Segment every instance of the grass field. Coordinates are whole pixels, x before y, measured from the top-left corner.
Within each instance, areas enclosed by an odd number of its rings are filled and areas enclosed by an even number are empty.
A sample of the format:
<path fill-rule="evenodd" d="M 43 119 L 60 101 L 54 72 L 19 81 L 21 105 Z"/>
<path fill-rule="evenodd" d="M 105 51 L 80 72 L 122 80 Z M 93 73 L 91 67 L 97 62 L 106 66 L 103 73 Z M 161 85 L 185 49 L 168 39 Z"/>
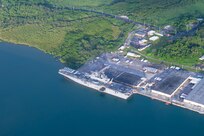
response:
<path fill-rule="evenodd" d="M 11 28 L 1 29 L 0 30 L 0 38 L 4 40 L 5 41 L 21 44 L 29 45 L 43 50 L 47 52 L 54 48 L 58 47 L 59 45 L 63 43 L 64 38 L 66 34 L 65 28 L 54 28 L 50 26 L 43 24 L 41 25 L 33 24 L 31 25 L 25 25 Z"/>

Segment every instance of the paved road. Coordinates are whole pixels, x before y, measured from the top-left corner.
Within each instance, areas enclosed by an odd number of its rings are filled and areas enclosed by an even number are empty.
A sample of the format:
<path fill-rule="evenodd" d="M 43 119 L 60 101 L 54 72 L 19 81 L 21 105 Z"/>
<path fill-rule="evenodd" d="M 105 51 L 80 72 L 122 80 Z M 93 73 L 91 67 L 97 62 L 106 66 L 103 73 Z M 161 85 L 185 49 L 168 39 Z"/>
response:
<path fill-rule="evenodd" d="M 84 12 L 90 12 L 98 14 L 102 16 L 104 16 L 114 18 L 120 20 L 121 20 L 127 23 L 131 23 L 135 25 L 139 25 L 143 26 L 148 27 L 151 29 L 154 29 L 159 30 L 159 27 L 153 26 L 154 25 L 145 24 L 140 22 L 136 22 L 136 21 L 130 19 L 124 18 L 120 16 L 115 15 L 103 12 L 102 12 L 95 10 L 86 9 L 73 7 L 64 7 L 64 9 L 70 10 L 74 10 Z M 185 36 L 190 36 L 195 34 L 196 30 L 198 30 L 199 27 L 203 24 L 204 24 L 204 21 L 201 21 L 201 22 L 190 30 L 188 31 L 179 32 L 175 35 L 169 38 L 170 40 L 174 41 L 181 38 Z"/>
<path fill-rule="evenodd" d="M 200 21 L 202 22 L 198 22 L 200 23 L 198 24 L 190 30 L 177 33 L 175 36 L 170 37 L 170 40 L 174 41 L 183 37 L 187 36 L 191 36 L 195 35 L 196 31 L 204 24 L 204 21 Z"/>
<path fill-rule="evenodd" d="M 59 9 L 57 10 L 63 9 L 72 10 L 84 12 L 89 12 L 97 14 L 102 16 L 114 18 L 120 20 L 121 20 L 127 23 L 131 23 L 135 25 L 140 25 L 148 27 L 154 29 L 160 29 L 157 27 L 152 25 L 146 24 L 140 22 L 136 22 L 136 21 L 130 19 L 124 18 L 120 16 L 112 14 L 99 11 L 95 10 L 96 9 L 91 9 L 79 7 L 69 6 L 60 7 L 52 4 L 46 3 L 47 4 L 43 3 L 39 3 L 36 5 L 40 5 L 47 8 L 52 9 Z M 26 5 L 32 5 L 32 3 L 26 2 L 19 2 Z"/>

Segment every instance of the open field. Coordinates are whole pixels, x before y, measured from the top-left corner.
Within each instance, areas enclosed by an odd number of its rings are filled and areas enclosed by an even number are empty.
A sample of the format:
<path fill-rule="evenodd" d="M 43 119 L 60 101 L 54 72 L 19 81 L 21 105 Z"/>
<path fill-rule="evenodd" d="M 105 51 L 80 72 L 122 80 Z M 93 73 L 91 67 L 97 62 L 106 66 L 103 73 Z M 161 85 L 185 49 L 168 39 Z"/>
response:
<path fill-rule="evenodd" d="M 66 34 L 66 32 L 64 28 L 54 28 L 50 26 L 44 25 L 38 25 L 34 24 L 32 25 L 28 25 L 20 26 L 12 28 L 2 29 L 0 31 L 0 38 L 4 40 L 5 41 L 21 44 L 30 45 L 43 50 L 46 51 L 48 51 L 59 46 L 63 41 Z"/>

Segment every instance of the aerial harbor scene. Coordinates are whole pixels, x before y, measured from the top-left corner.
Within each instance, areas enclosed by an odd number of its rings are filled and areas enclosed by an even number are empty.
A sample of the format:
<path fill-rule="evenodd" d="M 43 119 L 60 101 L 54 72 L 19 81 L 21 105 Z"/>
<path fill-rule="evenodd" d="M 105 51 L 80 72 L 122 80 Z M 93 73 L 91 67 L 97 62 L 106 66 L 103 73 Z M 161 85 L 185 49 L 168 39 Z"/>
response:
<path fill-rule="evenodd" d="M 162 31 L 162 33 L 157 32 L 153 30 L 148 30 L 147 26 L 138 25 L 138 29 L 131 33 L 125 43 L 115 52 L 105 53 L 88 62 L 77 70 L 71 69 L 67 67 L 59 70 L 59 74 L 78 83 L 82 85 L 99 91 L 100 92 L 109 94 L 123 99 L 127 99 L 134 94 L 139 94 L 155 99 L 165 102 L 167 104 L 171 104 L 185 108 L 204 114 L 204 83 L 203 74 L 198 72 L 194 72 L 188 71 L 178 66 L 170 65 L 169 66 L 162 63 L 158 64 L 150 62 L 141 57 L 140 53 L 129 52 L 125 49 L 133 45 L 134 48 L 141 50 L 150 46 L 152 41 L 157 40 L 165 35 L 169 35 L 167 30 Z M 145 36 L 150 37 L 149 40 L 145 40 Z M 198 23 L 204 23 L 202 21 Z M 168 37 L 171 39 L 174 37 Z"/>
<path fill-rule="evenodd" d="M 0 0 L 0 85 L 0 136 L 116 136 L 148 136 L 152 135 L 161 136 L 183 135 L 188 136 L 203 136 L 204 114 L 204 0 L 198 0 L 83 0 Z"/>

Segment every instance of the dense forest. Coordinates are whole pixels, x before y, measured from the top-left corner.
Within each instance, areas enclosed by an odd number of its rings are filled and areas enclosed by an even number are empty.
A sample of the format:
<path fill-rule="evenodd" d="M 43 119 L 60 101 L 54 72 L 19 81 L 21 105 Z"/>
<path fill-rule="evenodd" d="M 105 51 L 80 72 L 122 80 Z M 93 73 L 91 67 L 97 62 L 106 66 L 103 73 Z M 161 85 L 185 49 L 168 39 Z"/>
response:
<path fill-rule="evenodd" d="M 202 17 L 204 13 L 204 5 L 203 0 L 122 0 L 86 0 L 85 2 L 81 0 L 6 0 L 0 0 L 0 39 L 3 41 L 29 45 L 41 49 L 58 57 L 70 67 L 77 68 L 90 59 L 105 51 L 113 51 L 123 44 L 127 35 L 135 26 L 113 18 L 107 17 L 91 12 L 86 12 L 74 10 L 75 7 L 91 10 L 96 10 L 100 12 L 104 12 L 117 15 L 125 15 L 136 21 L 154 25 L 161 27 L 165 25 L 170 24 L 176 27 L 180 30 L 186 29 L 186 25 L 192 20 L 198 17 Z M 203 33 L 201 29 L 194 37 L 186 37 L 173 43 L 163 44 L 160 48 L 147 51 L 150 56 L 157 57 L 161 59 L 170 60 L 171 56 L 180 57 L 180 55 L 184 57 L 191 53 L 196 58 L 202 54 Z M 195 50 L 199 50 L 197 54 Z"/>

